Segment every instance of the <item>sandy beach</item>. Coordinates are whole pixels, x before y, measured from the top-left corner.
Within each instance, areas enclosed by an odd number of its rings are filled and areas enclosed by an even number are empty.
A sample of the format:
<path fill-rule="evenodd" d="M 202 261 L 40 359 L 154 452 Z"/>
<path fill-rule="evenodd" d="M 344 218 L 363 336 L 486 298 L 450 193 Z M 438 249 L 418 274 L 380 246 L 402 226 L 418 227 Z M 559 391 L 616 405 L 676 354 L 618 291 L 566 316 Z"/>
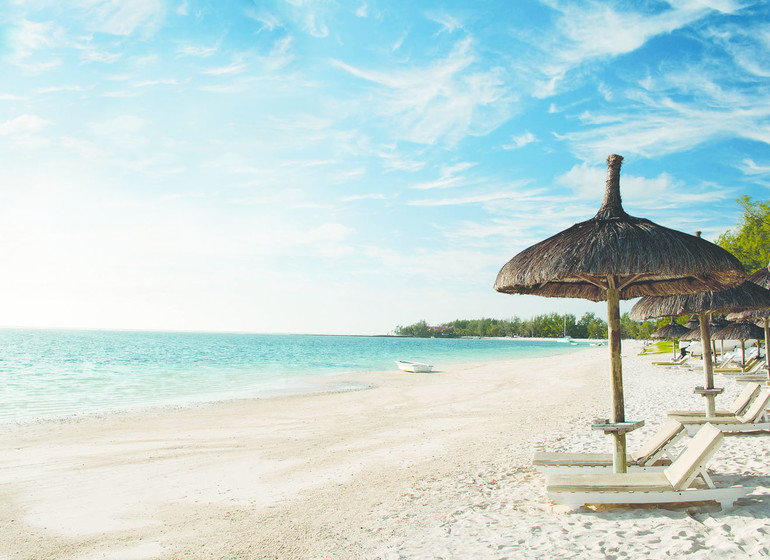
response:
<path fill-rule="evenodd" d="M 770 434 L 728 436 L 711 466 L 731 483 L 757 487 L 733 509 L 721 511 L 718 506 L 580 509 L 572 514 L 545 498 L 543 477 L 530 466 L 533 450 L 609 451 L 609 438 L 590 429 L 591 419 L 609 412 L 608 348 L 592 347 L 568 356 L 446 366 L 431 374 L 372 373 L 349 376 L 351 384 L 367 383 L 370 389 L 222 403 L 192 408 L 164 409 L 67 420 L 3 426 L 0 436 L 0 559 L 217 559 L 608 558 L 633 557 L 753 558 L 770 556 Z M 657 357 L 639 356 L 640 343 L 623 341 L 623 361 L 627 418 L 646 420 L 645 427 L 629 435 L 629 450 L 655 431 L 668 409 L 702 409 L 702 400 L 691 391 L 704 377 L 700 369 L 667 369 L 650 365 Z M 723 408 L 742 388 L 730 377 L 717 377 L 717 385 L 726 387 L 716 404 Z"/>

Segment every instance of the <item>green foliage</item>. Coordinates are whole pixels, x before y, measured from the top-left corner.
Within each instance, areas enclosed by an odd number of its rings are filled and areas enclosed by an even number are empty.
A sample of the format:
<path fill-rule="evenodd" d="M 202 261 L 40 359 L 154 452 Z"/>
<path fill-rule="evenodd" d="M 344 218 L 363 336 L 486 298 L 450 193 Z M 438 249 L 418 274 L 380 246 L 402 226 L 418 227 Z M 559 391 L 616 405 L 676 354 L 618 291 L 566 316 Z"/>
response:
<path fill-rule="evenodd" d="M 506 320 L 484 318 L 472 320 L 457 320 L 437 326 L 429 326 L 424 320 L 409 326 L 398 326 L 394 333 L 401 336 L 424 337 L 460 337 L 464 336 L 503 337 L 526 337 L 557 338 L 566 335 L 573 338 L 590 339 L 603 339 L 608 337 L 608 327 L 606 322 L 592 313 L 585 313 L 579 320 L 572 314 L 561 315 L 553 313 L 536 316 L 526 321 L 516 317 Z M 651 333 L 670 321 L 669 318 L 639 322 L 632 321 L 625 312 L 621 317 L 621 334 L 622 338 L 647 339 Z M 689 318 L 683 317 L 676 320 L 682 324 Z"/>
<path fill-rule="evenodd" d="M 763 267 L 767 267 L 770 257 L 770 202 L 753 201 L 749 196 L 744 196 L 737 200 L 738 204 L 743 207 L 742 221 L 736 229 L 725 232 L 716 240 L 719 246 L 731 252 L 744 265 L 746 272 L 750 274 Z"/>
<path fill-rule="evenodd" d="M 461 336 L 508 337 L 560 337 L 565 334 L 574 338 L 607 338 L 607 325 L 605 321 L 597 317 L 592 313 L 586 313 L 578 320 L 572 314 L 562 315 L 553 313 L 536 316 L 527 320 L 523 320 L 517 317 L 507 320 L 492 319 L 486 318 L 470 320 L 457 320 L 435 327 L 428 326 L 424 320 L 413 325 L 396 327 L 395 334 L 403 336 L 428 337 L 457 337 Z"/>

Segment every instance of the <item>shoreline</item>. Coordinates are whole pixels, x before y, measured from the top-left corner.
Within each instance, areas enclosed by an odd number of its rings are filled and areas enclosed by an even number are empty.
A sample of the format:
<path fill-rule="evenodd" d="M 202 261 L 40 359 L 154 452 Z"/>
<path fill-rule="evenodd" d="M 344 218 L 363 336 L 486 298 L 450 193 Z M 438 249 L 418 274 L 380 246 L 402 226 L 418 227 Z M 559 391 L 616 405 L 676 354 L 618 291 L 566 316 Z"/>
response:
<path fill-rule="evenodd" d="M 643 509 L 566 515 L 544 497 L 543 478 L 529 466 L 533 449 L 574 450 L 608 448 L 610 440 L 589 430 L 590 419 L 608 411 L 607 348 L 589 347 L 565 356 L 470 363 L 434 374 L 367 373 L 351 375 L 352 380 L 371 383 L 372 389 L 224 402 L 200 407 L 19 426 L 0 432 L 0 547 L 0 555 L 21 559 L 129 558 L 133 559 L 220 558 L 340 559 L 383 558 L 491 558 L 594 557 L 602 555 L 666 553 L 693 542 L 675 535 L 695 533 L 702 543 L 710 522 L 731 528 L 719 531 L 719 551 L 739 547 L 749 555 L 762 556 L 761 529 L 770 515 L 770 477 L 765 436 L 730 438 L 714 467 L 720 472 L 737 473 L 759 484 L 760 489 L 733 511 Z M 638 345 L 623 344 L 628 415 L 648 420 L 646 427 L 629 435 L 629 450 L 655 430 L 666 407 L 688 408 L 698 403 L 690 392 L 702 375 L 684 369 L 676 375 L 655 370 L 650 357 L 637 357 Z M 715 546 L 694 548 L 694 557 L 708 558 Z"/>
<path fill-rule="evenodd" d="M 128 402 L 97 401 L 93 400 L 77 412 L 71 407 L 63 407 L 58 403 L 60 410 L 41 408 L 42 412 L 21 408 L 23 415 L 12 415 L 10 407 L 0 418 L 0 426 L 35 424 L 43 422 L 66 422 L 89 418 L 100 418 L 115 414 L 152 413 L 167 409 L 179 409 L 196 408 L 216 403 L 242 400 L 279 398 L 291 395 L 313 394 L 366 388 L 365 384 L 350 381 L 351 376 L 365 376 L 370 373 L 404 374 L 394 366 L 395 357 L 390 367 L 353 369 L 346 371 L 305 370 L 311 373 L 298 375 L 294 372 L 285 372 L 285 376 L 276 376 L 260 381 L 243 380 L 245 384 L 242 389 L 237 387 L 222 388 L 209 392 L 193 392 L 189 394 L 165 395 L 159 399 L 157 395 L 147 394 Z M 489 362 L 512 360 L 518 359 L 523 356 L 477 356 L 470 353 L 466 356 L 436 357 L 437 368 L 455 368 L 480 361 Z M 559 345 L 545 350 L 550 355 L 557 356 L 573 353 L 582 349 L 575 346 L 569 347 Z M 547 338 L 503 338 L 495 337 L 483 339 L 494 341 L 499 340 L 533 342 L 555 342 Z M 27 396 L 30 404 L 33 397 Z"/>

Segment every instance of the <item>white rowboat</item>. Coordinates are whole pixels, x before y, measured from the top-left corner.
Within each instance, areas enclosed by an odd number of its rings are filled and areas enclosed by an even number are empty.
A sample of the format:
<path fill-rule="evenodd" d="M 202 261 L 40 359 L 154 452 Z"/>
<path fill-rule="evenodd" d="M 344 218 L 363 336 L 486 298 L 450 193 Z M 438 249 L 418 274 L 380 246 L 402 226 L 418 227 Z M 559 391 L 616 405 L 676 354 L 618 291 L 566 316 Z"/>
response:
<path fill-rule="evenodd" d="M 396 364 L 400 370 L 408 372 L 431 372 L 433 366 L 428 364 L 416 362 L 397 360 Z"/>

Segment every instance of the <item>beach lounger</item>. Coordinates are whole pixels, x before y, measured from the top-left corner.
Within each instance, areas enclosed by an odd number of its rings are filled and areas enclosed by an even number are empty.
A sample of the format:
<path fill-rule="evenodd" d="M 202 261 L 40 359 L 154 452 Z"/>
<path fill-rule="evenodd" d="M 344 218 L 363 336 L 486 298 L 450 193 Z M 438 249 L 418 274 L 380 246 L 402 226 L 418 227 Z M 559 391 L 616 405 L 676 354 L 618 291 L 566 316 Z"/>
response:
<path fill-rule="evenodd" d="M 636 471 L 645 471 L 662 470 L 673 462 L 672 448 L 685 434 L 684 426 L 680 422 L 669 420 L 634 454 L 628 454 L 627 461 L 629 470 Z M 533 457 L 532 465 L 540 472 L 548 474 L 558 472 L 596 472 L 612 467 L 613 463 L 612 453 L 574 453 L 552 452 L 536 452 Z"/>
<path fill-rule="evenodd" d="M 759 394 L 761 387 L 759 383 L 749 383 L 727 409 L 719 409 L 714 412 L 716 417 L 724 416 L 733 417 L 738 415 L 748 408 L 753 399 Z M 682 410 L 680 411 L 668 411 L 666 416 L 673 417 L 705 417 L 705 410 L 698 411 L 692 410 Z"/>
<path fill-rule="evenodd" d="M 734 374 L 752 373 L 761 369 L 766 363 L 764 359 L 757 358 L 753 358 L 747 361 L 744 367 L 736 366 L 738 367 L 714 368 L 713 372 L 720 373 L 727 375 Z"/>
<path fill-rule="evenodd" d="M 642 504 L 681 503 L 717 501 L 723 509 L 732 506 L 736 500 L 753 490 L 747 487 L 716 487 L 706 470 L 706 466 L 719 447 L 724 437 L 723 432 L 707 423 L 699 431 L 676 460 L 662 472 L 567 474 L 552 474 L 546 480 L 546 490 L 550 499 L 576 509 L 585 504 Z"/>
<path fill-rule="evenodd" d="M 724 432 L 745 432 L 770 431 L 770 414 L 767 409 L 770 405 L 770 392 L 760 392 L 758 396 L 753 400 L 747 410 L 742 414 L 734 416 L 706 417 L 697 417 L 675 416 L 671 418 L 684 424 L 688 433 L 692 434 L 699 430 L 700 426 L 709 423 Z"/>
<path fill-rule="evenodd" d="M 653 365 L 662 366 L 677 366 L 682 365 L 686 363 L 690 356 L 691 355 L 687 354 L 680 357 L 675 360 L 663 362 L 652 362 Z"/>

